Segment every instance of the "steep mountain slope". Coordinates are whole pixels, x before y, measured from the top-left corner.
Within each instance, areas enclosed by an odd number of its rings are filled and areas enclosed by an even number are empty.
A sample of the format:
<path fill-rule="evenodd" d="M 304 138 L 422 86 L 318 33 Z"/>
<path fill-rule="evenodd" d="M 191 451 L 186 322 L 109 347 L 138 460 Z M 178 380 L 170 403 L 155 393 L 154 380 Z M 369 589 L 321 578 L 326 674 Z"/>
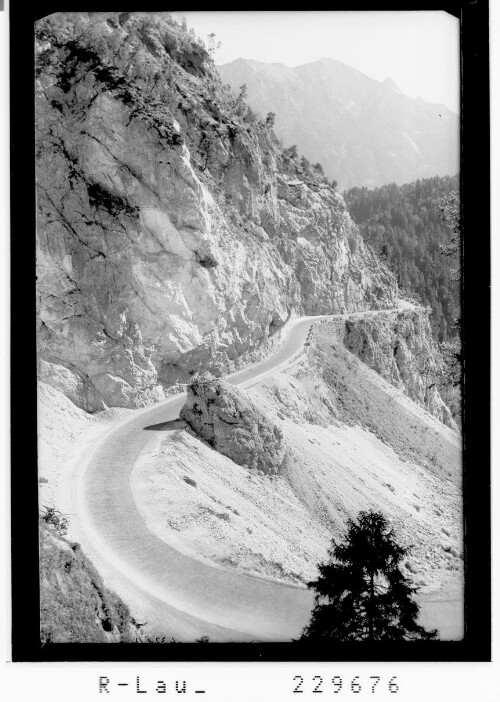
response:
<path fill-rule="evenodd" d="M 344 337 L 345 346 L 371 368 L 375 370 L 383 377 L 397 387 L 404 388 L 406 393 L 416 402 L 422 405 L 442 422 L 456 430 L 457 426 L 450 410 L 443 400 L 440 393 L 444 384 L 444 364 L 436 343 L 432 337 L 429 319 L 430 310 L 419 309 L 412 311 L 403 311 L 396 313 L 389 313 L 377 319 L 355 319 L 347 322 Z"/>
<path fill-rule="evenodd" d="M 107 589 L 102 579 L 81 549 L 78 543 L 72 543 L 40 519 L 40 639 L 42 643 L 80 642 L 85 643 L 132 642 L 139 633 L 139 629 L 133 619 L 128 608 L 119 597 Z"/>
<path fill-rule="evenodd" d="M 184 382 L 201 367 L 224 371 L 249 354 L 265 352 L 267 342 L 294 312 L 323 313 L 392 306 L 397 291 L 394 277 L 363 242 L 340 197 L 318 173 L 307 172 L 282 152 L 270 127 L 252 118 L 245 106 L 225 91 L 205 49 L 165 14 L 68 13 L 49 16 L 36 24 L 37 114 L 39 361 L 41 379 L 61 389 L 79 407 L 92 411 L 108 406 L 135 407 L 159 400 L 175 382 Z"/>
<path fill-rule="evenodd" d="M 222 79 L 236 91 L 243 83 L 247 86 L 249 103 L 259 114 L 264 115 L 271 111 L 276 114 L 276 133 L 286 146 L 296 144 L 307 158 L 321 163 L 329 177 L 335 179 L 341 187 L 363 186 L 374 187 L 391 182 L 402 183 L 425 177 L 456 173 L 459 169 L 459 117 L 443 105 L 430 104 L 420 99 L 412 99 L 402 94 L 391 79 L 379 82 L 338 61 L 325 59 L 293 68 L 280 64 L 270 64 L 244 59 L 217 67 Z"/>

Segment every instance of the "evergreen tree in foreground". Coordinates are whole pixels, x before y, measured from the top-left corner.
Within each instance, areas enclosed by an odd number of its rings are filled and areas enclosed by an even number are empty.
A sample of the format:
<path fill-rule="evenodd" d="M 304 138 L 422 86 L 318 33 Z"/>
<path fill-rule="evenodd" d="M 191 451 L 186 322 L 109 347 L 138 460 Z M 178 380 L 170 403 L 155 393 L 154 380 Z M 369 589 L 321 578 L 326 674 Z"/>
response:
<path fill-rule="evenodd" d="M 398 545 L 394 538 L 392 529 L 383 515 L 373 511 L 361 511 L 356 521 L 349 520 L 345 543 L 337 544 L 333 541 L 329 551 L 330 561 L 319 565 L 320 576 L 316 580 L 308 583 L 308 587 L 316 591 L 316 605 L 313 611 L 311 621 L 302 634 L 302 639 L 327 639 L 340 642 L 355 641 L 377 641 L 430 640 L 436 637 L 437 631 L 427 631 L 416 623 L 420 606 L 412 599 L 418 588 L 400 571 L 400 563 L 409 550 Z"/>

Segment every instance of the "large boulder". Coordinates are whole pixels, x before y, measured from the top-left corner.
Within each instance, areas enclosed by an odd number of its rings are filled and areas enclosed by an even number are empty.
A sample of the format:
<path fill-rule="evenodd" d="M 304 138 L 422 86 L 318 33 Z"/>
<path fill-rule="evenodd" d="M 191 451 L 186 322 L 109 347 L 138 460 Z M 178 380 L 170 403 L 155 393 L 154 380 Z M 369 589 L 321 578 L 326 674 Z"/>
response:
<path fill-rule="evenodd" d="M 197 380 L 189 386 L 186 404 L 181 411 L 180 416 L 199 437 L 204 440 L 220 453 L 226 456 L 239 465 L 262 471 L 267 474 L 278 474 L 283 466 L 286 454 L 286 446 L 282 431 L 269 416 L 262 412 L 244 391 L 237 389 L 222 380 Z"/>

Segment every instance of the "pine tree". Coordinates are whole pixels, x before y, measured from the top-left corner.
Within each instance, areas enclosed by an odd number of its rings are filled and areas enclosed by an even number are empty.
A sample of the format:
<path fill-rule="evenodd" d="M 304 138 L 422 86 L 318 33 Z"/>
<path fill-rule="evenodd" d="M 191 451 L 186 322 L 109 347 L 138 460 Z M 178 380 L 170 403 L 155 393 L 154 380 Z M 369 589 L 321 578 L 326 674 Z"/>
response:
<path fill-rule="evenodd" d="M 236 100 L 236 105 L 238 105 L 243 102 L 247 99 L 248 91 L 247 86 L 246 84 L 242 84 L 239 88 L 239 93 Z"/>
<path fill-rule="evenodd" d="M 311 165 L 310 161 L 303 155 L 301 158 L 301 166 L 303 170 L 307 173 L 310 169 Z"/>
<path fill-rule="evenodd" d="M 216 51 L 220 48 L 221 44 L 221 42 L 217 42 L 215 41 L 216 37 L 215 33 L 210 33 L 208 36 L 208 47 L 207 51 L 210 57 L 213 59 Z"/>
<path fill-rule="evenodd" d="M 336 642 L 432 639 L 436 637 L 437 631 L 427 631 L 417 623 L 419 607 L 412 597 L 419 589 L 401 572 L 400 563 L 409 550 L 398 545 L 394 538 L 393 530 L 383 515 L 374 511 L 361 511 L 356 521 L 348 520 L 346 541 L 337 545 L 334 540 L 329 551 L 330 561 L 319 565 L 319 577 L 307 585 L 316 591 L 316 603 L 310 623 L 303 632 L 302 639 L 328 639 Z"/>
<path fill-rule="evenodd" d="M 266 126 L 270 129 L 274 127 L 275 123 L 276 114 L 272 112 L 267 113 L 266 122 Z"/>

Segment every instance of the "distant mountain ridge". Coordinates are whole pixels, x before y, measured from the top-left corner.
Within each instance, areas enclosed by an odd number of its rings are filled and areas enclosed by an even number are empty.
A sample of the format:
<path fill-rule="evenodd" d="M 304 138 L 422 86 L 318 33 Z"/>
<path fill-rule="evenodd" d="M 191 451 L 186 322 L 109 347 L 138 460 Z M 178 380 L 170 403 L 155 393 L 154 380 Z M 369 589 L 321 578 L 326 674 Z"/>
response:
<path fill-rule="evenodd" d="M 459 117 L 444 105 L 434 104 L 404 96 L 390 77 L 380 82 L 339 61 L 323 57 L 318 61 L 292 68 L 278 63 L 269 64 L 247 59 L 240 59 L 217 67 L 223 81 L 236 91 L 244 83 L 248 88 L 247 102 L 263 117 L 270 111 L 276 114 L 275 131 L 286 147 L 296 143 L 299 151 L 310 160 L 321 163 L 329 177 L 338 181 L 340 188 L 358 186 L 376 187 L 393 182 L 399 184 L 437 175 L 453 175 L 459 171 Z"/>

